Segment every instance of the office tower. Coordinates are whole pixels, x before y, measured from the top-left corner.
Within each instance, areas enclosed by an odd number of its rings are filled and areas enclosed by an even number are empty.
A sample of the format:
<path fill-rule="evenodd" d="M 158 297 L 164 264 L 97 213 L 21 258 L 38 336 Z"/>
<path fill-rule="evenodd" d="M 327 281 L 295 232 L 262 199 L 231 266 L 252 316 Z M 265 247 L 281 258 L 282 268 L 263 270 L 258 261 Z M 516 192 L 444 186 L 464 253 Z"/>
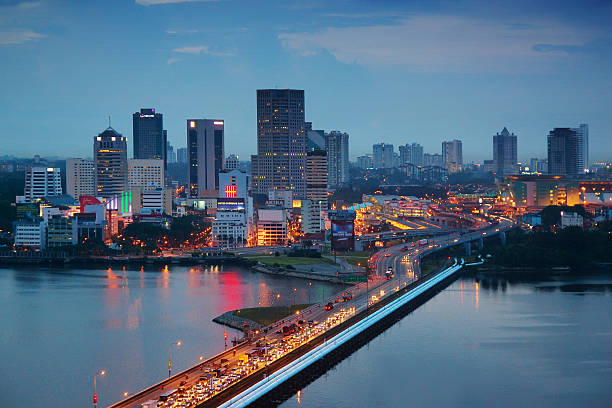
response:
<path fill-rule="evenodd" d="M 578 128 L 572 129 L 576 131 L 577 135 L 578 164 L 580 173 L 585 173 L 589 171 L 589 145 L 588 124 L 580 124 Z"/>
<path fill-rule="evenodd" d="M 370 155 L 363 155 L 357 157 L 357 167 L 361 169 L 368 169 L 373 167 L 373 163 L 372 156 Z"/>
<path fill-rule="evenodd" d="M 131 188 L 138 187 L 142 187 L 150 189 L 155 188 L 164 188 L 164 164 L 162 159 L 128 159 L 128 186 Z"/>
<path fill-rule="evenodd" d="M 392 144 L 379 143 L 381 144 L 373 144 L 373 168 L 393 168 L 393 163 L 394 151 Z"/>
<path fill-rule="evenodd" d="M 95 196 L 95 179 L 94 164 L 93 160 L 90 160 L 78 158 L 71 158 L 66 160 L 66 186 L 67 194 L 77 199 L 81 196 Z"/>
<path fill-rule="evenodd" d="M 274 89 L 257 90 L 257 155 L 252 156 L 251 163 L 251 170 L 253 178 L 253 191 L 258 194 L 267 194 L 271 190 L 290 190 L 294 192 L 294 197 L 305 198 L 305 179 L 304 175 L 306 156 L 306 144 L 304 102 L 304 91 L 291 89 L 278 90 Z"/>
<path fill-rule="evenodd" d="M 219 173 L 219 187 L 216 216 L 212 223 L 212 238 L 214 246 L 231 247 L 237 247 L 246 245 L 252 224 L 253 207 L 251 197 L 248 196 L 248 177 L 246 173 L 237 169 L 232 170 L 226 170 Z"/>
<path fill-rule="evenodd" d="M 160 159 L 164 160 L 164 166 L 166 169 L 166 151 L 167 135 L 163 128 L 163 115 L 155 112 L 155 109 L 143 109 L 133 114 L 133 157 L 136 159 Z"/>
<path fill-rule="evenodd" d="M 176 153 L 173 147 L 168 140 L 166 143 L 166 159 L 167 157 L 166 163 L 175 163 L 177 162 Z M 164 134 L 168 131 L 164 130 Z"/>
<path fill-rule="evenodd" d="M 462 171 L 462 141 L 454 139 L 456 140 L 442 142 L 442 160 L 445 166 L 449 173 L 454 173 Z"/>
<path fill-rule="evenodd" d="M 343 184 L 348 183 L 349 179 L 349 137 L 348 133 L 336 131 L 332 131 L 325 135 L 325 149 L 327 152 L 328 174 L 328 183 L 331 188 L 337 187 Z"/>
<path fill-rule="evenodd" d="M 327 207 L 327 198 L 328 176 L 327 170 L 328 168 L 328 160 L 327 153 L 323 150 L 315 150 L 307 153 L 306 164 L 306 198 L 309 200 L 318 201 L 322 201 L 326 210 Z"/>
<path fill-rule="evenodd" d="M 423 166 L 423 148 L 420 144 L 416 143 L 408 144 L 404 146 L 399 146 L 400 160 L 400 165 L 404 165 L 411 164 L 415 166 Z"/>
<path fill-rule="evenodd" d="M 127 190 L 127 180 L 128 176 L 127 161 L 127 139 L 110 127 L 94 138 L 94 150 L 95 182 L 95 195 L 102 197 L 111 197 L 115 195 L 119 195 Z"/>
<path fill-rule="evenodd" d="M 554 128 L 549 134 L 547 139 L 548 151 L 548 173 L 552 175 L 574 176 L 582 173 L 584 171 L 580 167 L 581 159 L 578 144 L 578 135 L 576 129 L 566 128 Z"/>
<path fill-rule="evenodd" d="M 219 183 L 218 176 L 224 165 L 224 121 L 216 119 L 187 119 L 187 135 L 188 163 L 189 167 L 188 174 L 190 194 L 191 197 L 197 197 L 216 196 L 215 190 L 218 190 Z"/>
<path fill-rule="evenodd" d="M 188 159 L 187 148 L 177 148 L 177 162 L 180 163 L 187 163 L 188 161 Z"/>
<path fill-rule="evenodd" d="M 225 164 L 224 169 L 229 171 L 230 170 L 238 169 L 239 167 L 239 158 L 238 156 L 234 154 L 230 154 L 225 160 Z"/>
<path fill-rule="evenodd" d="M 326 135 L 324 130 L 312 130 L 312 122 L 306 122 L 307 124 L 306 134 L 307 138 L 307 151 L 316 150 L 322 150 L 326 149 Z"/>
<path fill-rule="evenodd" d="M 518 174 L 517 143 L 517 137 L 513 132 L 511 135 L 505 126 L 502 131 L 493 136 L 493 167 L 496 174 L 500 176 L 506 174 Z"/>
<path fill-rule="evenodd" d="M 26 169 L 25 178 L 24 196 L 26 202 L 32 202 L 39 198 L 58 196 L 62 195 L 60 168 L 44 167 L 30 167 Z"/>

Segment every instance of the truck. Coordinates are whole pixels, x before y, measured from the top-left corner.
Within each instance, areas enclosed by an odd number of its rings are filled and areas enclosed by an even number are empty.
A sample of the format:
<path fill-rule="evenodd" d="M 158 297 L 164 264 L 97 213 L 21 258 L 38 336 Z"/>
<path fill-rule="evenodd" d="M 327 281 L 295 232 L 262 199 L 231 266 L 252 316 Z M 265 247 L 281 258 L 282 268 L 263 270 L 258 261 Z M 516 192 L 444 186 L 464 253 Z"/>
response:
<path fill-rule="evenodd" d="M 240 354 L 238 361 L 239 359 L 240 364 L 246 364 L 249 360 L 249 355 L 247 354 L 242 354 L 241 356 Z"/>

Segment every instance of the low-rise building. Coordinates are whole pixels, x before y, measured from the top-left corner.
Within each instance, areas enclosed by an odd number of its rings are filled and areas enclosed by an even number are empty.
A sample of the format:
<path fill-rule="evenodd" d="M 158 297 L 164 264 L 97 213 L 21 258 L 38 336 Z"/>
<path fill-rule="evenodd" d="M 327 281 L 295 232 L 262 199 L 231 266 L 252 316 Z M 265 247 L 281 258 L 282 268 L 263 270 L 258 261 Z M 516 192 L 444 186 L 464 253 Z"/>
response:
<path fill-rule="evenodd" d="M 559 225 L 561 229 L 569 227 L 578 227 L 582 228 L 584 224 L 583 218 L 580 214 L 573 212 L 561 211 Z"/>
<path fill-rule="evenodd" d="M 46 230 L 44 222 L 40 219 L 22 219 L 14 222 L 13 226 L 14 236 L 14 245 L 17 247 L 26 247 L 36 249 L 45 249 L 46 239 Z"/>
<path fill-rule="evenodd" d="M 257 216 L 257 246 L 265 246 L 286 245 L 288 241 L 287 232 L 287 221 L 286 210 L 281 206 L 266 206 L 258 209 Z"/>

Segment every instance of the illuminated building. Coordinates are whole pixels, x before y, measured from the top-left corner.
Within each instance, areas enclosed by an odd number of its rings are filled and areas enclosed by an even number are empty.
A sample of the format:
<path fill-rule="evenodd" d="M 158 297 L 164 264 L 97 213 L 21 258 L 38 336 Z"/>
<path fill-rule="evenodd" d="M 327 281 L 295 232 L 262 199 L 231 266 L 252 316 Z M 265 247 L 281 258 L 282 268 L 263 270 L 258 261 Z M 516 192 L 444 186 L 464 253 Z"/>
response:
<path fill-rule="evenodd" d="M 133 154 L 135 159 L 161 159 L 165 169 L 167 161 L 167 137 L 166 133 L 163 129 L 163 114 L 156 113 L 155 109 L 143 109 L 133 114 Z"/>
<path fill-rule="evenodd" d="M 136 187 L 153 188 L 164 188 L 164 162 L 160 159 L 128 159 L 128 187 L 132 188 Z"/>
<path fill-rule="evenodd" d="M 327 192 L 328 180 L 328 170 L 327 155 L 325 151 L 321 150 L 315 150 L 307 153 L 306 168 L 306 200 L 301 200 L 302 230 L 305 233 L 318 233 L 323 229 L 322 225 L 328 206 Z"/>
<path fill-rule="evenodd" d="M 286 210 L 280 206 L 267 206 L 265 207 L 259 207 L 257 215 L 257 246 L 274 246 L 279 245 L 283 246 L 287 244 L 287 221 Z"/>
<path fill-rule="evenodd" d="M 252 227 L 252 218 L 253 210 L 252 199 L 248 195 L 248 177 L 246 173 L 237 169 L 229 171 L 224 171 L 219 174 L 219 197 L 217 201 L 217 206 L 216 217 L 212 224 L 212 238 L 214 246 L 231 247 L 238 247 L 246 245 L 248 237 Z"/>
<path fill-rule="evenodd" d="M 28 247 L 41 249 L 41 250 L 45 248 L 46 234 L 46 227 L 43 221 L 39 219 L 28 220 L 24 219 L 13 222 L 14 242 L 15 247 Z"/>
<path fill-rule="evenodd" d="M 306 186 L 305 179 L 306 144 L 304 102 L 304 91 L 291 89 L 266 89 L 257 91 L 257 155 L 253 155 L 251 159 L 251 170 L 253 186 L 253 192 L 257 194 L 267 194 L 271 190 L 288 190 L 293 191 L 295 197 L 304 199 Z"/>
<path fill-rule="evenodd" d="M 94 161 L 80 158 L 70 158 L 66 160 L 66 190 L 67 194 L 77 199 L 81 196 L 95 195 L 95 182 Z"/>
<path fill-rule="evenodd" d="M 127 189 L 128 181 L 127 154 L 127 139 L 110 127 L 94 138 L 94 155 L 95 177 L 95 195 L 101 197 L 110 197 L 124 193 Z"/>
<path fill-rule="evenodd" d="M 30 167 L 26 170 L 25 179 L 24 198 L 26 202 L 31 202 L 37 199 L 50 196 L 58 196 L 62 195 L 60 168 L 42 167 Z"/>
<path fill-rule="evenodd" d="M 325 149 L 327 152 L 327 163 L 328 185 L 333 188 L 346 183 L 349 181 L 349 146 L 348 142 L 349 138 L 349 134 L 337 131 L 332 131 L 325 135 Z"/>
<path fill-rule="evenodd" d="M 442 160 L 446 169 L 447 169 L 449 173 L 456 173 L 462 171 L 462 141 L 454 139 L 456 140 L 442 142 Z"/>
<path fill-rule="evenodd" d="M 62 247 L 76 244 L 77 239 L 76 234 L 76 227 L 73 231 L 73 217 L 66 217 L 62 215 L 53 215 L 47 220 L 46 235 L 47 240 L 46 245 L 47 248 L 58 247 Z"/>
<path fill-rule="evenodd" d="M 216 191 L 219 187 L 219 174 L 224 167 L 224 121 L 216 119 L 187 119 L 187 126 L 188 171 L 189 196 L 193 198 L 212 196 L 216 196 Z"/>
<path fill-rule="evenodd" d="M 394 165 L 393 160 L 394 152 L 394 148 L 392 144 L 379 143 L 373 145 L 373 167 L 377 169 L 382 168 L 392 168 Z"/>

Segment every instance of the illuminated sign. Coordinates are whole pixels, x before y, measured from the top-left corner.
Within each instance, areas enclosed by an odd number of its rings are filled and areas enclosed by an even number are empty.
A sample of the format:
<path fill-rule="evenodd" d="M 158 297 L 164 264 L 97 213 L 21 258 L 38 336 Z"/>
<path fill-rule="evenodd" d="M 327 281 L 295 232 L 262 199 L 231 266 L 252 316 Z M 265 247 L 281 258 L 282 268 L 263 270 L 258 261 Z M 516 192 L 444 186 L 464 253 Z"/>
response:
<path fill-rule="evenodd" d="M 243 199 L 239 198 L 228 198 L 224 199 L 218 199 L 217 204 L 217 211 L 245 211 L 245 204 Z"/>
<path fill-rule="evenodd" d="M 224 121 L 214 121 L 213 124 L 216 125 L 220 125 L 220 126 L 224 125 Z"/>
<path fill-rule="evenodd" d="M 236 198 L 237 190 L 236 186 L 232 185 L 227 185 L 225 188 L 225 197 L 228 198 Z"/>
<path fill-rule="evenodd" d="M 143 118 L 151 118 L 156 116 L 154 115 L 149 115 L 141 114 L 140 117 Z"/>
<path fill-rule="evenodd" d="M 47 168 L 47 172 L 53 172 L 54 170 L 54 168 Z"/>
<path fill-rule="evenodd" d="M 190 121 L 190 126 L 191 128 L 195 128 L 196 126 L 195 121 Z"/>

